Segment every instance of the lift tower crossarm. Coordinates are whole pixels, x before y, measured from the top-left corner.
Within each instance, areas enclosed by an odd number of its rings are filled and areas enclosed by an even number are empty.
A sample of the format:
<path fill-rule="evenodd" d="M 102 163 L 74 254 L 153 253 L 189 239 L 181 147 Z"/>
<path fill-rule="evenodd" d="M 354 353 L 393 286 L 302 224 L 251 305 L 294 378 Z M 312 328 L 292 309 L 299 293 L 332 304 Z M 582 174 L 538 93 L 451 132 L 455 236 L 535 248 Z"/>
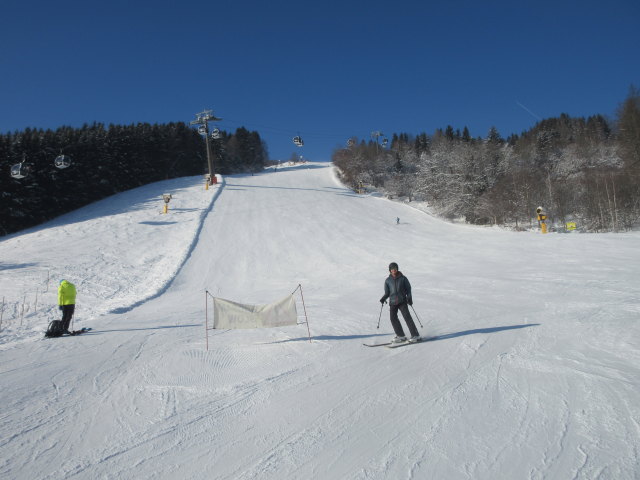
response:
<path fill-rule="evenodd" d="M 196 119 L 190 122 L 191 125 L 199 125 L 204 126 L 204 136 L 206 147 L 209 175 L 210 179 L 209 182 L 215 182 L 215 175 L 214 167 L 211 149 L 209 141 L 209 136 L 208 121 L 218 121 L 223 120 L 214 116 L 212 110 L 205 110 L 201 112 L 196 114 Z"/>

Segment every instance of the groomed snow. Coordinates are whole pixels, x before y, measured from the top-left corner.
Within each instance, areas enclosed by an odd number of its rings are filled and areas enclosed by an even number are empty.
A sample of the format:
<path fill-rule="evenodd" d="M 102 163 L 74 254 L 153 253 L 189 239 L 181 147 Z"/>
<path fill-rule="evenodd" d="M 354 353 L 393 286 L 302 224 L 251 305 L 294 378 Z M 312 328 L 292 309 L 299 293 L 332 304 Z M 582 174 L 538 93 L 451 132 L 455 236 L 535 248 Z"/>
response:
<path fill-rule="evenodd" d="M 0 294 L 5 300 L 0 337 L 0 478 L 15 479 L 571 479 L 634 479 L 640 477 L 640 234 L 542 234 L 447 224 L 408 205 L 351 192 L 337 181 L 331 163 L 312 163 L 251 175 L 228 176 L 207 192 L 199 176 L 162 182 L 120 194 L 61 217 L 43 226 L 0 239 Z M 300 326 L 272 329 L 209 331 L 209 351 L 205 339 L 205 292 L 242 303 L 270 303 L 294 291 L 302 283 L 312 342 L 308 342 L 303 305 L 296 292 Z M 394 349 L 364 347 L 362 343 L 382 342 L 392 336 L 388 307 L 379 304 L 390 261 L 396 261 L 413 286 L 415 309 L 431 342 Z M 77 337 L 42 339 L 49 320 L 58 317 L 55 288 L 62 277 L 79 287 L 75 327 L 93 327 L 93 332 Z M 173 194 L 168 215 L 161 215 L 163 192 Z"/>

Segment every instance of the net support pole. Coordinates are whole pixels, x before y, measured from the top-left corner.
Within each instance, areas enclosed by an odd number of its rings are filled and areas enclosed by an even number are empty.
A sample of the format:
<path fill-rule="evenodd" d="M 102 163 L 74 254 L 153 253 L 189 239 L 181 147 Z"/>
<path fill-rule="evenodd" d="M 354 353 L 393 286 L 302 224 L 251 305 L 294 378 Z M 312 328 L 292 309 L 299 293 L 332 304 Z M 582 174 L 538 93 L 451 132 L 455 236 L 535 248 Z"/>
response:
<path fill-rule="evenodd" d="M 308 331 L 308 335 L 309 341 L 311 344 L 311 339 L 309 323 L 307 314 L 306 309 L 303 292 L 301 283 L 299 284 L 297 288 L 292 292 L 292 296 L 297 290 L 300 290 L 301 297 L 306 321 Z"/>
<path fill-rule="evenodd" d="M 208 297 L 215 298 L 208 290 L 205 290 L 205 331 L 206 349 L 208 352 L 208 329 L 209 331 L 208 324 Z M 212 326 L 216 324 L 212 322 Z M 215 328 L 215 326 L 212 327 Z"/>

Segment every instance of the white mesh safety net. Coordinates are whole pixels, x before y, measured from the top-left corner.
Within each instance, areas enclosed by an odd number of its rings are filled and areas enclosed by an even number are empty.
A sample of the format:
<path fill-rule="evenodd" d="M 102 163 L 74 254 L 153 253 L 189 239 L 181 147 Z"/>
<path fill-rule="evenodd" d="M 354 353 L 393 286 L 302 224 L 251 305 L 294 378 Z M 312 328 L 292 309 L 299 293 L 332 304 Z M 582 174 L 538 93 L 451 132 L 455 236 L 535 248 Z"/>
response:
<path fill-rule="evenodd" d="M 297 325 L 297 313 L 295 299 L 293 295 L 289 295 L 279 301 L 265 305 L 253 305 L 243 304 L 220 298 L 214 297 L 214 329 L 220 329 L 268 328 L 293 325 Z"/>

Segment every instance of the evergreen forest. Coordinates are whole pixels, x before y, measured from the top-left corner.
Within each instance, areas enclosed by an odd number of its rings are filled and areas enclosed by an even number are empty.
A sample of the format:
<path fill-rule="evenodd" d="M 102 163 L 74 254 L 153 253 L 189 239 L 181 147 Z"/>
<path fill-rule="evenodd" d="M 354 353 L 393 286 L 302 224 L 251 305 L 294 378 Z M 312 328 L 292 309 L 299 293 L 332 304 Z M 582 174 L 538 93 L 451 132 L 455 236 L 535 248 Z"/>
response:
<path fill-rule="evenodd" d="M 154 124 L 141 123 L 127 126 L 95 123 L 81 128 L 62 127 L 55 130 L 28 129 L 0 136 L 0 194 L 2 200 L 0 214 L 0 235 L 5 235 L 40 223 L 116 193 L 161 180 L 208 173 L 208 167 L 205 142 L 197 130 L 184 123 Z M 210 139 L 215 172 L 225 174 L 261 171 L 268 160 L 267 148 L 258 133 L 241 127 L 231 134 L 221 131 L 218 139 Z M 23 163 L 23 169 L 28 175 L 19 179 L 10 176 L 11 166 Z M 70 166 L 64 169 L 56 168 L 53 160 L 63 155 L 70 160 Z"/>

